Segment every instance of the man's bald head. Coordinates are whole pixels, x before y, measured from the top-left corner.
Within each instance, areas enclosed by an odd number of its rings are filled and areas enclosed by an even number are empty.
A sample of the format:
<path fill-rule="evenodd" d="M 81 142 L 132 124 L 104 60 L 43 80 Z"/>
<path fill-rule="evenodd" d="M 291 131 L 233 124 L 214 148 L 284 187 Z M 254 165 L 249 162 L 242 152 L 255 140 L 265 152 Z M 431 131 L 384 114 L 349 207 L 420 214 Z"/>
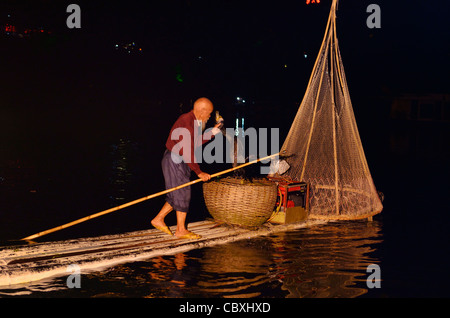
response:
<path fill-rule="evenodd" d="M 209 99 L 205 97 L 201 97 L 194 102 L 194 113 L 195 111 L 210 110 L 212 113 L 213 108 L 213 104 L 212 103 Z"/>
<path fill-rule="evenodd" d="M 204 97 L 197 99 L 194 103 L 193 110 L 194 114 L 197 119 L 197 120 L 201 120 L 204 124 L 205 123 L 207 122 L 213 110 L 214 109 L 213 104 L 208 98 Z"/>

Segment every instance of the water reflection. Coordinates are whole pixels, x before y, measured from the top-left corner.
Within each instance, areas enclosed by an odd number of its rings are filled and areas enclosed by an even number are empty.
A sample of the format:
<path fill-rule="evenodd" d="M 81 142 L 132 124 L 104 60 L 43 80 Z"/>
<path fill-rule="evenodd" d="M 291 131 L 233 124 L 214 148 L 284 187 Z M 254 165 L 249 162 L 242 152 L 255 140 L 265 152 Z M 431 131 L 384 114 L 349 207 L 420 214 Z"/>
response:
<path fill-rule="evenodd" d="M 292 232 L 288 232 L 249 241 L 243 241 L 207 249 L 202 260 L 202 274 L 197 284 L 202 293 L 236 297 L 258 296 L 269 297 L 285 297 L 289 298 L 314 297 L 326 298 L 333 297 L 341 297 L 346 298 L 359 296 L 367 292 L 365 285 L 367 266 L 379 261 L 369 255 L 376 249 L 374 244 L 380 242 L 379 234 L 380 228 L 379 223 L 352 222 L 348 223 L 334 223 L 319 227 Z"/>
<path fill-rule="evenodd" d="M 130 297 L 224 297 L 327 298 L 348 298 L 360 296 L 368 292 L 366 285 L 367 274 L 366 270 L 368 265 L 380 262 L 374 255 L 378 244 L 382 242 L 380 222 L 355 221 L 353 222 L 340 222 L 294 231 L 195 250 L 170 256 L 155 257 L 147 261 L 117 266 L 106 273 L 95 273 L 90 276 L 90 280 L 98 280 L 97 284 L 108 285 L 108 291 L 116 296 L 124 295 Z"/>
<path fill-rule="evenodd" d="M 202 271 L 197 286 L 202 294 L 214 296 L 231 297 L 254 297 L 261 296 L 261 290 L 265 284 L 269 283 L 272 279 L 267 274 L 272 262 L 273 250 L 271 246 L 271 241 L 262 240 L 242 241 L 205 249 L 205 252 L 201 261 Z"/>
<path fill-rule="evenodd" d="M 270 275 L 282 282 L 282 289 L 288 292 L 287 297 L 347 298 L 359 296 L 367 292 L 366 284 L 366 270 L 368 265 L 380 262 L 371 255 L 376 249 L 376 244 L 381 242 L 380 227 L 377 222 L 369 223 L 363 222 L 334 223 L 319 227 L 306 229 L 294 237 L 293 232 L 278 236 L 274 240 L 274 245 L 277 251 L 274 255 L 274 264 Z"/>
<path fill-rule="evenodd" d="M 133 166 L 133 156 L 136 156 L 137 148 L 137 144 L 127 139 L 122 138 L 110 146 L 110 157 L 111 163 L 109 180 L 111 187 L 111 196 L 110 194 L 111 205 L 118 205 L 123 203 L 127 198 L 127 192 L 134 176 L 134 172 L 133 169 L 137 168 Z"/>
<path fill-rule="evenodd" d="M 368 265 L 381 262 L 375 256 L 378 244 L 382 242 L 380 222 L 353 221 L 351 222 L 338 222 L 246 240 L 170 255 L 155 257 L 148 260 L 120 265 L 101 271 L 89 273 L 82 273 L 81 289 L 66 289 L 66 277 L 55 278 L 46 282 L 39 282 L 18 288 L 5 293 L 0 297 L 19 295 L 23 297 L 149 297 L 154 298 L 223 297 L 310 298 L 347 298 L 356 297 L 368 293 L 366 282 Z"/>

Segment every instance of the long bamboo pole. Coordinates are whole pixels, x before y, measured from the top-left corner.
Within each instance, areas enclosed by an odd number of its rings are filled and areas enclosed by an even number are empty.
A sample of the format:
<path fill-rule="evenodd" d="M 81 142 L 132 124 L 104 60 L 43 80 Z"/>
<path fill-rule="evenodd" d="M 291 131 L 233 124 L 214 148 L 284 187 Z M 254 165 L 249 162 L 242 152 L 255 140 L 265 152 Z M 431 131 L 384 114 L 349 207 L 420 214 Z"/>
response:
<path fill-rule="evenodd" d="M 179 186 L 137 199 L 119 206 L 108 209 L 88 216 L 82 218 L 48 230 L 43 231 L 26 237 L 20 240 L 31 240 L 41 236 L 61 230 L 69 227 L 92 219 L 112 212 L 117 211 L 135 204 L 154 198 L 185 187 L 190 186 L 203 180 L 201 179 L 197 179 Z M 275 157 L 279 155 L 279 153 L 276 153 L 238 166 L 233 168 L 228 169 L 211 175 L 211 179 L 212 178 L 228 173 L 255 163 L 269 159 Z"/>

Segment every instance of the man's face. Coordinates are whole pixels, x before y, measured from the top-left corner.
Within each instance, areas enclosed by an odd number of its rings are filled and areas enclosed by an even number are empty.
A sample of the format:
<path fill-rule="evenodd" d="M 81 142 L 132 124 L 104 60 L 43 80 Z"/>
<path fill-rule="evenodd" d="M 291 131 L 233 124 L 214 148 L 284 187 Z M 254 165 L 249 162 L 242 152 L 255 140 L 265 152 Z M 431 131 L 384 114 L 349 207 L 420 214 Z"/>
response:
<path fill-rule="evenodd" d="M 212 112 L 213 112 L 213 107 L 208 107 L 204 109 L 201 112 L 199 120 L 201 120 L 205 125 L 207 121 L 208 121 L 210 117 Z"/>

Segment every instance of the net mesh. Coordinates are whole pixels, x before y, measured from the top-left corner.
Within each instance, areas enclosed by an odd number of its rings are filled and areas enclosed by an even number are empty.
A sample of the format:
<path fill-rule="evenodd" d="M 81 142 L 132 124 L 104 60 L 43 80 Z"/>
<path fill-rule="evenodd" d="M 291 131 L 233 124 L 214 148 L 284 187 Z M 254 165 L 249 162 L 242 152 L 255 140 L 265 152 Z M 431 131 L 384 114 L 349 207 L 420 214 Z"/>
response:
<path fill-rule="evenodd" d="M 310 186 L 310 217 L 326 219 L 354 219 L 365 218 L 381 212 L 382 204 L 372 178 L 363 149 L 354 115 L 336 35 L 336 12 L 337 0 L 334 0 L 332 6 L 328 20 L 325 35 L 303 99 L 285 141 L 281 149 L 280 154 L 285 157 L 291 168 L 283 175 L 295 180 L 308 182 Z"/>

